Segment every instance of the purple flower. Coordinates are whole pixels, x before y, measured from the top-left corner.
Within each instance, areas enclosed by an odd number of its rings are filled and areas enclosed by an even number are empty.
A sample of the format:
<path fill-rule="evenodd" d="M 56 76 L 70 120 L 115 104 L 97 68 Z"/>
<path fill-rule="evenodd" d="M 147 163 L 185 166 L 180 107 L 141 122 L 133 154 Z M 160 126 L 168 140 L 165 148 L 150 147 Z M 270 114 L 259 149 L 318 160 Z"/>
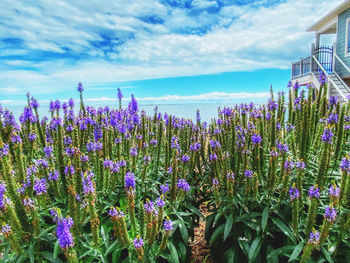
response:
<path fill-rule="evenodd" d="M 308 191 L 309 196 L 310 200 L 311 198 L 315 198 L 319 199 L 320 197 L 319 188 L 316 186 L 311 186 Z"/>
<path fill-rule="evenodd" d="M 84 174 L 82 172 L 83 189 L 85 195 L 93 194 L 95 193 L 95 189 L 93 181 L 92 182 L 91 178 L 94 177 L 94 173 L 91 171 Z"/>
<path fill-rule="evenodd" d="M 216 140 L 210 140 L 210 145 L 212 149 L 221 148 L 221 144 Z"/>
<path fill-rule="evenodd" d="M 172 230 L 173 228 L 172 222 L 168 217 L 167 220 L 164 221 L 164 231 L 168 232 Z"/>
<path fill-rule="evenodd" d="M 144 243 L 143 239 L 139 236 L 138 236 L 134 239 L 133 244 L 136 249 L 139 249 L 143 247 Z"/>
<path fill-rule="evenodd" d="M 12 143 L 17 144 L 23 143 L 22 142 L 22 140 L 20 136 L 15 134 L 13 135 L 12 135 L 11 139 Z"/>
<path fill-rule="evenodd" d="M 118 93 L 117 94 L 118 100 L 120 100 L 124 97 L 123 96 L 122 92 L 120 88 L 118 88 Z"/>
<path fill-rule="evenodd" d="M 167 193 L 170 189 L 167 183 L 166 183 L 162 185 L 161 184 L 160 189 L 163 194 Z"/>
<path fill-rule="evenodd" d="M 72 227 L 74 222 L 73 222 L 72 218 L 68 217 L 64 218 L 62 218 L 58 219 L 57 224 L 56 232 L 60 247 L 63 249 L 68 249 L 69 247 L 73 247 L 74 245 L 72 233 L 70 232 L 70 228 Z"/>
<path fill-rule="evenodd" d="M 320 233 L 316 231 L 312 231 L 310 234 L 309 238 L 308 243 L 312 244 L 316 244 L 315 245 L 319 243 L 320 235 Z"/>
<path fill-rule="evenodd" d="M 234 173 L 232 172 L 228 172 L 226 176 L 228 180 L 234 180 Z"/>
<path fill-rule="evenodd" d="M 258 134 L 256 134 L 254 133 L 251 138 L 253 144 L 257 144 L 261 143 L 262 139 L 260 135 Z"/>
<path fill-rule="evenodd" d="M 65 167 L 65 172 L 64 170 L 65 175 L 73 175 L 75 172 L 75 170 L 73 165 L 69 165 Z"/>
<path fill-rule="evenodd" d="M 220 184 L 217 178 L 213 178 L 212 181 L 213 186 L 216 187 L 220 185 Z"/>
<path fill-rule="evenodd" d="M 48 174 L 48 180 L 51 181 L 56 181 L 58 180 L 59 172 L 55 170 L 51 172 Z"/>
<path fill-rule="evenodd" d="M 320 83 L 322 87 L 327 81 L 327 76 L 323 73 L 325 72 L 322 72 L 319 77 Z"/>
<path fill-rule="evenodd" d="M 270 111 L 275 111 L 278 107 L 278 103 L 274 101 L 274 100 L 270 98 L 268 102 L 268 107 Z"/>
<path fill-rule="evenodd" d="M 157 206 L 161 208 L 165 206 L 165 202 L 163 198 L 163 194 L 160 198 L 159 196 L 156 202 Z"/>
<path fill-rule="evenodd" d="M 147 199 L 146 203 L 144 205 L 145 212 L 149 214 L 153 212 L 154 210 L 154 206 L 153 202 Z"/>
<path fill-rule="evenodd" d="M 184 191 L 187 192 L 190 190 L 190 186 L 186 181 L 185 179 L 179 179 L 177 183 L 177 186 L 179 189 Z"/>
<path fill-rule="evenodd" d="M 287 153 L 288 153 L 289 149 L 287 144 L 285 144 L 277 143 L 277 147 L 278 149 L 282 154 Z"/>
<path fill-rule="evenodd" d="M 131 147 L 130 150 L 130 155 L 133 156 L 137 156 L 138 154 L 137 148 L 135 147 Z"/>
<path fill-rule="evenodd" d="M 200 111 L 201 110 L 197 109 L 196 114 L 196 121 L 199 122 L 200 122 L 201 118 L 200 115 Z"/>
<path fill-rule="evenodd" d="M 36 195 L 46 194 L 47 192 L 47 186 L 46 182 L 47 183 L 45 178 L 41 178 L 43 179 L 36 179 L 33 189 L 34 189 L 35 192 L 36 190 Z"/>
<path fill-rule="evenodd" d="M 290 161 L 286 160 L 284 164 L 284 169 L 288 170 L 292 170 L 294 166 L 294 163 Z"/>
<path fill-rule="evenodd" d="M 334 222 L 336 218 L 337 214 L 336 209 L 332 207 L 328 206 L 325 209 L 325 215 L 324 215 L 327 221 L 330 222 Z"/>
<path fill-rule="evenodd" d="M 181 157 L 181 161 L 184 163 L 187 163 L 189 161 L 190 157 L 188 155 L 184 155 Z"/>
<path fill-rule="evenodd" d="M 328 192 L 330 196 L 331 197 L 335 198 L 339 198 L 340 194 L 340 188 L 335 185 L 331 185 L 329 188 Z"/>
<path fill-rule="evenodd" d="M 343 158 L 340 164 L 340 167 L 343 172 L 350 173 L 350 159 L 347 155 L 347 157 Z"/>
<path fill-rule="evenodd" d="M 109 210 L 109 214 L 112 218 L 113 219 L 121 218 L 125 217 L 125 215 L 119 208 L 115 208 L 113 207 Z"/>
<path fill-rule="evenodd" d="M 300 196 L 299 190 L 295 187 L 291 187 L 289 191 L 290 199 L 290 201 L 294 201 L 292 200 L 299 198 Z"/>
<path fill-rule="evenodd" d="M 46 148 L 45 146 L 43 150 L 45 154 L 46 159 L 47 158 L 53 157 L 52 156 L 53 148 L 50 146 L 46 146 Z"/>
<path fill-rule="evenodd" d="M 325 142 L 329 144 L 331 144 L 332 140 L 332 139 L 334 135 L 331 129 L 325 129 L 323 135 L 322 134 L 321 139 L 324 143 Z"/>
<path fill-rule="evenodd" d="M 334 96 L 330 96 L 330 97 L 329 101 L 330 105 L 336 105 L 338 102 L 338 97 Z"/>
<path fill-rule="evenodd" d="M 2 226 L 1 229 L 1 234 L 2 234 L 7 237 L 12 234 L 11 226 L 7 224 L 6 224 Z"/>
<path fill-rule="evenodd" d="M 24 199 L 23 200 L 23 204 L 26 208 L 30 208 L 30 209 L 34 208 L 34 202 L 31 198 L 27 197 Z"/>
<path fill-rule="evenodd" d="M 301 170 L 304 170 L 305 168 L 305 163 L 301 161 L 299 161 L 296 163 L 296 167 Z"/>
<path fill-rule="evenodd" d="M 3 195 L 6 191 L 6 185 L 4 183 L 0 183 L 0 195 Z"/>
<path fill-rule="evenodd" d="M 0 157 L 7 156 L 9 153 L 9 146 L 10 145 L 6 144 L 1 145 L 0 143 Z"/>
<path fill-rule="evenodd" d="M 209 157 L 210 161 L 214 161 L 218 159 L 217 155 L 214 153 L 210 154 Z"/>
<path fill-rule="evenodd" d="M 252 178 L 253 172 L 254 171 L 249 170 L 245 170 L 244 175 L 246 178 Z"/>
<path fill-rule="evenodd" d="M 36 134 L 34 133 L 29 133 L 28 136 L 28 140 L 32 142 L 34 142 L 36 139 Z"/>
<path fill-rule="evenodd" d="M 336 124 L 338 121 L 338 114 L 334 113 L 331 113 L 328 118 L 327 122 L 329 123 L 327 124 Z"/>
<path fill-rule="evenodd" d="M 83 86 L 81 82 L 79 82 L 78 85 L 77 89 L 79 93 L 80 91 L 80 93 L 84 91 L 84 90 Z"/>
<path fill-rule="evenodd" d="M 39 104 L 37 100 L 33 97 L 31 97 L 31 99 L 30 106 L 35 109 L 37 109 L 39 106 Z"/>
<path fill-rule="evenodd" d="M 130 188 L 135 189 L 136 185 L 135 177 L 134 173 L 130 172 L 127 172 L 125 176 L 125 187 L 128 191 Z"/>

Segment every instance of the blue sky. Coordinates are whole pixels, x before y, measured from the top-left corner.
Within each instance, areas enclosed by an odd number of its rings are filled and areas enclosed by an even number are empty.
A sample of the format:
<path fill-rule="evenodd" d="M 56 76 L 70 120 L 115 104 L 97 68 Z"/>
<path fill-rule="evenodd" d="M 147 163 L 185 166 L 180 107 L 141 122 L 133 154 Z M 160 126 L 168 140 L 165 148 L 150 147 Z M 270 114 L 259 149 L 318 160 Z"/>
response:
<path fill-rule="evenodd" d="M 267 97 L 270 84 L 277 90 L 285 89 L 290 73 L 289 69 L 291 61 L 307 55 L 315 34 L 305 32 L 306 27 L 340 3 L 340 0 L 257 0 L 152 0 L 82 1 L 54 0 L 30 1 L 0 0 L 0 103 L 11 105 L 24 103 L 24 96 L 27 91 L 42 100 L 76 97 L 75 87 L 80 80 L 86 88 L 85 97 L 91 101 L 109 101 L 116 97 L 116 87 L 121 87 L 125 95 L 135 94 L 141 101 L 150 102 L 219 101 L 239 98 L 252 100 Z M 333 41 L 332 37 L 322 40 L 326 42 Z"/>

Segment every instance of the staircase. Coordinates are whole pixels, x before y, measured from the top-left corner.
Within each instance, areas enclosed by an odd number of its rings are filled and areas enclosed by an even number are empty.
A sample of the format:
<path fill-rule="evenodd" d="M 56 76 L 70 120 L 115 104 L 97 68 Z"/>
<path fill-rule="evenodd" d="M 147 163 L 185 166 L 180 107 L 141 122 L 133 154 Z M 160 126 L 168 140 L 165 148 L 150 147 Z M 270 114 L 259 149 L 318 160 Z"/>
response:
<path fill-rule="evenodd" d="M 329 84 L 330 89 L 329 91 L 329 95 L 332 96 L 338 97 L 338 99 L 342 102 L 347 102 L 350 92 L 349 88 L 346 84 L 339 76 L 337 73 L 333 72 L 328 74 L 329 82 L 330 86 Z"/>

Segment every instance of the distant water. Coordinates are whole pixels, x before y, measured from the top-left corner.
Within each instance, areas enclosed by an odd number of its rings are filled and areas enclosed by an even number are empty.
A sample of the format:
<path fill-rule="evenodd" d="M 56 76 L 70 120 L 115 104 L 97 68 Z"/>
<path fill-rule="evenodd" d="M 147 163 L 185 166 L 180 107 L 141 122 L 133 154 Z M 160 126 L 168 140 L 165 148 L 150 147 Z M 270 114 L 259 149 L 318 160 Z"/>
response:
<path fill-rule="evenodd" d="M 200 112 L 201 120 L 208 122 L 212 119 L 217 117 L 218 108 L 228 107 L 232 107 L 236 104 L 246 103 L 250 103 L 250 101 L 226 101 L 222 102 L 198 102 L 194 103 L 172 104 L 145 104 L 139 103 L 139 109 L 144 109 L 148 115 L 154 115 L 154 110 L 157 105 L 158 111 L 163 114 L 165 113 L 173 115 L 177 117 L 189 119 L 196 120 L 196 112 L 198 108 Z M 16 120 L 20 116 L 23 111 L 24 106 L 9 106 L 3 105 L 4 109 L 6 107 L 15 114 Z M 92 102 L 87 104 L 96 108 L 107 106 L 114 108 L 118 107 L 118 103 Z M 49 111 L 49 106 L 47 105 L 41 104 L 39 108 L 39 113 L 41 117 L 45 116 L 50 116 Z M 80 107 L 78 101 L 76 101 L 76 108 Z M 263 101 L 254 102 L 260 104 L 265 102 Z M 124 108 L 128 105 L 123 105 Z"/>

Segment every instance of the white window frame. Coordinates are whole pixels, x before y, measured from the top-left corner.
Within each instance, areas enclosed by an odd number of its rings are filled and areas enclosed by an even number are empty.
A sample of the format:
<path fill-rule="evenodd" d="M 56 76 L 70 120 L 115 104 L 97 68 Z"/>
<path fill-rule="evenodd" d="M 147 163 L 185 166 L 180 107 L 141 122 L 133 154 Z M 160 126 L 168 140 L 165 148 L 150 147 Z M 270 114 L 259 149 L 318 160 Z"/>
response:
<path fill-rule="evenodd" d="M 350 45 L 348 45 L 349 37 L 350 37 L 349 34 L 349 28 L 350 18 L 346 19 L 346 24 L 345 39 L 345 57 L 349 57 L 350 56 L 350 52 L 349 49 Z"/>

